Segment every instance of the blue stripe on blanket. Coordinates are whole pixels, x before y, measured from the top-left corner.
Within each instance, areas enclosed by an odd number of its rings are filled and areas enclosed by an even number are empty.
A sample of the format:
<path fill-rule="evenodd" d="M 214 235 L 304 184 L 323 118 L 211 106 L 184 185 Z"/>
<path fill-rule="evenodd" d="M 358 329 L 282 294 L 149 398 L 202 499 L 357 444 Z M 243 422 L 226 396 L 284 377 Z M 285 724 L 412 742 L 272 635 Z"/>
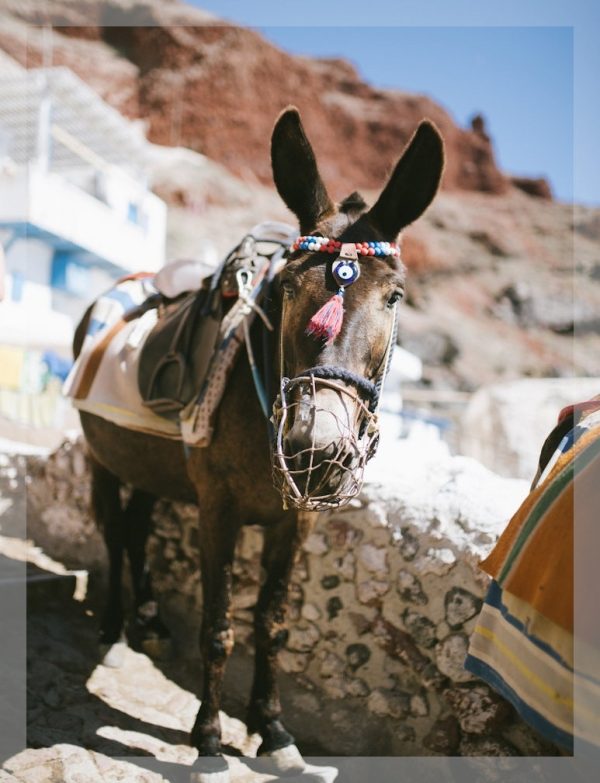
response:
<path fill-rule="evenodd" d="M 96 319 L 92 317 L 89 322 L 87 330 L 87 336 L 94 337 L 99 332 L 107 326 L 106 322 Z"/>
<path fill-rule="evenodd" d="M 116 287 L 111 289 L 103 295 L 103 298 L 112 299 L 118 302 L 122 306 L 124 314 L 126 314 L 131 310 L 138 306 L 138 305 L 130 295 Z"/>
<path fill-rule="evenodd" d="M 481 660 L 469 654 L 465 661 L 465 668 L 489 684 L 501 695 L 515 707 L 523 719 L 549 740 L 572 752 L 573 748 L 573 738 L 571 734 L 555 726 L 524 701 L 520 697 L 505 681 L 499 673 Z"/>
<path fill-rule="evenodd" d="M 574 444 L 577 427 L 576 429 L 571 429 L 567 435 L 565 435 L 558 447 L 557 451 L 561 453 L 565 453 L 570 450 Z"/>
<path fill-rule="evenodd" d="M 569 672 L 573 672 L 582 678 L 597 685 L 600 685 L 600 679 L 578 669 L 574 669 L 568 662 L 564 660 L 556 650 L 548 643 L 539 638 L 530 632 L 519 619 L 512 615 L 502 601 L 503 590 L 494 579 L 489 588 L 484 603 L 498 610 L 505 621 L 521 633 L 539 649 L 545 654 L 557 662 Z"/>
<path fill-rule="evenodd" d="M 547 643 L 530 633 L 521 621 L 510 613 L 507 607 L 502 603 L 502 589 L 494 579 L 491 584 L 485 599 L 485 603 L 498 610 L 502 615 L 505 621 L 515 628 L 547 655 L 556 661 L 562 666 L 569 671 L 573 671 L 572 667 Z"/>

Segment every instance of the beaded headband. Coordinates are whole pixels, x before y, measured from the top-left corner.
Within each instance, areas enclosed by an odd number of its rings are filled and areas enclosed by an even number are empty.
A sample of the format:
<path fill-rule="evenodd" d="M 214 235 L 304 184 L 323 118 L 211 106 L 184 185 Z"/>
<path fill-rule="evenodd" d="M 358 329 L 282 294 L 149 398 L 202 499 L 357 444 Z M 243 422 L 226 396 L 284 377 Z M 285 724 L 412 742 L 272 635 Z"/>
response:
<path fill-rule="evenodd" d="M 359 255 L 379 257 L 400 257 L 400 248 L 396 243 L 373 241 L 369 242 L 347 243 L 319 236 L 301 236 L 296 239 L 291 247 L 291 251 L 338 253 L 338 258 L 332 262 L 331 273 L 340 289 L 311 317 L 305 332 L 316 339 L 325 339 L 325 344 L 331 344 L 339 334 L 343 321 L 343 299 L 346 287 L 355 282 L 360 277 Z"/>
<path fill-rule="evenodd" d="M 291 247 L 291 251 L 302 250 L 316 252 L 323 252 L 334 253 L 341 250 L 343 244 L 351 245 L 356 248 L 357 254 L 362 255 L 373 255 L 378 257 L 387 256 L 392 256 L 399 257 L 400 253 L 400 247 L 395 243 L 377 241 L 353 243 L 342 243 L 341 241 L 319 236 L 301 236 L 296 239 Z"/>

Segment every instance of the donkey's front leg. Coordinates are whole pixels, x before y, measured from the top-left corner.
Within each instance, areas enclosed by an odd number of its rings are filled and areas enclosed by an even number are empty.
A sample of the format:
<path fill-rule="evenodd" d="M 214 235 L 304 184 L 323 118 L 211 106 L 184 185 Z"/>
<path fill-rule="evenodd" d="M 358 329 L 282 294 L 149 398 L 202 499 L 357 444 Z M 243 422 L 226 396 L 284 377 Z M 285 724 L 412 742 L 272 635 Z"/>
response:
<path fill-rule="evenodd" d="M 200 513 L 200 545 L 203 592 L 203 613 L 201 635 L 201 652 L 203 660 L 203 685 L 201 705 L 191 735 L 191 742 L 198 750 L 200 756 L 221 756 L 221 731 L 219 712 L 226 661 L 233 648 L 234 643 L 230 609 L 232 584 L 232 566 L 238 527 L 226 512 L 211 511 L 202 506 Z"/>
<path fill-rule="evenodd" d="M 247 721 L 248 731 L 260 733 L 263 741 L 257 753 L 283 757 L 276 760 L 283 765 L 295 768 L 303 766 L 301 758 L 293 745 L 294 739 L 284 727 L 280 719 L 281 708 L 276 677 L 278 652 L 285 645 L 288 635 L 285 626 L 285 608 L 290 578 L 295 559 L 299 549 L 313 525 L 317 515 L 301 512 L 297 514 L 290 512 L 278 523 L 266 529 L 262 561 L 264 578 L 255 612 L 255 673 Z M 288 747 L 288 753 L 279 752 Z"/>

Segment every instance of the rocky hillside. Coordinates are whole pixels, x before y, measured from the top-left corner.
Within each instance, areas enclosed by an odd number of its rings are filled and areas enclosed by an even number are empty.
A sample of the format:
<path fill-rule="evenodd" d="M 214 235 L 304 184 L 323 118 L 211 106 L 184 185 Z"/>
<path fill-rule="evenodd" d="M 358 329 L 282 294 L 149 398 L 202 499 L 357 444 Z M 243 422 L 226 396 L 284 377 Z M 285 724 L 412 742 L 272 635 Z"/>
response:
<path fill-rule="evenodd" d="M 403 259 L 408 268 L 407 301 L 400 316 L 400 341 L 424 360 L 426 387 L 473 391 L 482 384 L 522 377 L 600 375 L 600 210 L 546 201 L 515 189 L 500 195 L 472 192 L 440 192 L 423 218 L 404 232 Z M 223 167 L 187 150 L 156 147 L 153 166 L 155 189 L 171 203 L 169 238 L 172 256 L 195 254 L 201 237 L 210 237 L 224 254 L 244 231 L 266 217 L 295 222 L 272 188 L 240 181 Z M 364 194 L 372 202 L 378 191 L 365 189 Z M 307 122 L 307 132 L 312 136 L 312 126 Z"/>
<path fill-rule="evenodd" d="M 312 132 L 313 142 L 323 162 L 322 169 L 336 197 L 345 196 L 349 183 L 361 188 L 378 188 L 420 119 L 426 115 L 436 122 L 444 134 L 449 155 L 444 182 L 446 189 L 503 193 L 510 189 L 510 180 L 498 170 L 482 118 L 476 118 L 470 130 L 459 128 L 444 108 L 427 97 L 376 88 L 365 83 L 346 60 L 313 60 L 286 54 L 251 30 L 232 26 L 173 0 L 120 0 L 72 2 L 57 0 L 41 5 L 33 0 L 5 0 L 3 4 L 10 13 L 0 32 L 0 46 L 29 68 L 48 62 L 48 33 L 39 24 L 46 21 L 53 23 L 51 62 L 70 67 L 126 116 L 146 120 L 149 138 L 156 143 L 189 147 L 224 165 L 242 179 L 271 184 L 267 145 L 274 117 L 291 101 L 300 108 Z M 519 181 L 520 186 L 548 195 L 547 184 Z"/>
<path fill-rule="evenodd" d="M 545 180 L 514 179 L 497 169 L 492 142 L 481 117 L 475 118 L 470 129 L 460 128 L 442 107 L 427 97 L 376 88 L 363 82 L 349 62 L 314 60 L 290 56 L 247 29 L 237 28 L 173 0 L 79 0 L 50 0 L 42 6 L 33 0 L 1 0 L 0 48 L 29 67 L 52 63 L 69 66 L 126 116 L 142 119 L 155 146 L 154 187 L 171 205 L 169 242 L 171 255 L 196 254 L 201 238 L 209 236 L 223 253 L 254 223 L 269 218 L 292 220 L 273 190 L 269 167 L 269 138 L 274 117 L 288 102 L 298 104 L 331 193 L 339 199 L 356 187 L 372 200 L 419 120 L 427 115 L 438 124 L 445 138 L 447 154 L 444 189 L 424 218 L 406 232 L 403 255 L 410 272 L 408 306 L 403 308 L 400 339 L 425 360 L 425 385 L 469 391 L 489 381 L 525 376 L 600 375 L 600 212 L 553 202 Z M 40 25 L 49 22 L 55 25 L 51 33 Z"/>

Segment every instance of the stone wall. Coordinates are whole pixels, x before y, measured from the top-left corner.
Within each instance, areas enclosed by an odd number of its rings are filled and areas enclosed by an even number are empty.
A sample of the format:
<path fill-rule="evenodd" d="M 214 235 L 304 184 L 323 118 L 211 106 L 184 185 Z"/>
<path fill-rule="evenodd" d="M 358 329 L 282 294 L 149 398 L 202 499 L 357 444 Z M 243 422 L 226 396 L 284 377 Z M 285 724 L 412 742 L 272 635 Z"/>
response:
<path fill-rule="evenodd" d="M 461 451 L 480 461 L 490 469 L 503 476 L 523 478 L 531 481 L 536 473 L 541 446 L 556 424 L 559 412 L 566 406 L 589 399 L 600 392 L 600 378 L 573 377 L 569 378 L 528 378 L 481 387 L 471 398 L 460 423 L 459 436 Z"/>
<path fill-rule="evenodd" d="M 280 657 L 282 669 L 294 678 L 300 692 L 332 705 L 331 720 L 355 721 L 354 731 L 367 720 L 384 721 L 394 741 L 378 751 L 416 755 L 433 753 L 474 755 L 537 754 L 552 751 L 518 720 L 509 706 L 463 669 L 462 663 L 488 581 L 476 566 L 526 492 L 526 483 L 497 477 L 472 459 L 450 456 L 442 444 L 431 442 L 420 452 L 410 440 L 394 450 L 394 464 L 390 464 L 391 453 L 384 448 L 369 474 L 379 476 L 379 482 L 367 481 L 359 498 L 342 510 L 321 515 L 298 560 L 291 587 L 289 640 Z M 29 536 L 69 567 L 102 568 L 104 548 L 88 512 L 89 481 L 82 442 L 66 442 L 49 459 L 30 458 L 28 502 Z M 200 619 L 201 592 L 197 553 L 198 535 L 195 506 L 158 502 L 155 512 L 155 530 L 149 545 L 152 569 L 162 611 L 176 639 L 196 637 Z M 236 556 L 234 612 L 237 644 L 252 649 L 252 608 L 256 599 L 262 534 L 259 528 L 243 529 Z"/>

